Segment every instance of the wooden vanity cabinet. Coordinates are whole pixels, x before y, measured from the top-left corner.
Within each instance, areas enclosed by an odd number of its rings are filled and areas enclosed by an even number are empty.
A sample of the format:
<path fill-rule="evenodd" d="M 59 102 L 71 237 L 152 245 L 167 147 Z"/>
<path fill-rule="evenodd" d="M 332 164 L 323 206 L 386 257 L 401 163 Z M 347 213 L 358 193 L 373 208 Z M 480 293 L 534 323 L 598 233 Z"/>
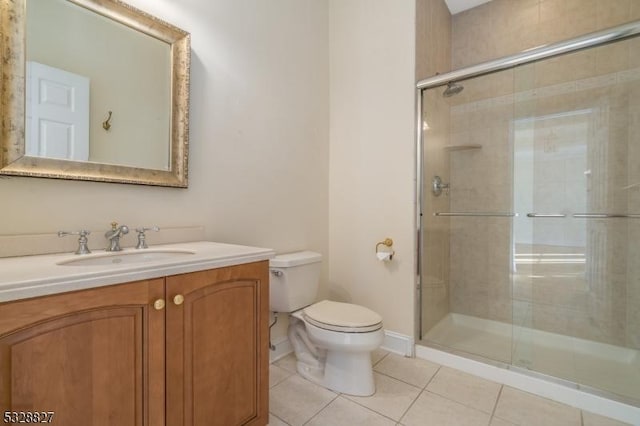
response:
<path fill-rule="evenodd" d="M 166 352 L 167 374 L 166 378 L 167 400 L 167 425 L 266 425 L 268 421 L 268 319 L 269 311 L 268 262 L 250 264 L 239 267 L 224 268 L 168 277 L 166 281 L 167 303 L 167 341 Z"/>
<path fill-rule="evenodd" d="M 164 424 L 158 414 L 164 412 L 164 377 L 154 372 L 163 369 L 165 325 L 164 312 L 153 309 L 153 301 L 164 297 L 164 278 L 9 302 L 0 304 L 0 412 L 53 413 L 51 424 L 69 426 L 100 425 L 129 425 Z"/>
<path fill-rule="evenodd" d="M 0 304 L 0 412 L 54 412 L 51 424 L 64 426 L 113 425 L 176 426 L 225 425 L 267 425 L 268 418 L 268 261 L 263 261 L 192 273 L 9 302 Z"/>

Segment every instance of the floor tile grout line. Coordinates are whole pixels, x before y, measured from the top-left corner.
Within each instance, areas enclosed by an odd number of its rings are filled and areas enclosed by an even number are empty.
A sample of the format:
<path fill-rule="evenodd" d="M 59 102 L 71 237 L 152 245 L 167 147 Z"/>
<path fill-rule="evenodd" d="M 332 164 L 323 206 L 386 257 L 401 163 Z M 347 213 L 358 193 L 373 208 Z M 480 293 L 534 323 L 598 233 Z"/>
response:
<path fill-rule="evenodd" d="M 320 388 L 325 389 L 336 395 L 331 399 L 331 400 L 319 409 L 319 410 L 303 423 L 303 425 L 307 423 L 332 402 L 342 394 L 332 391 L 317 384 L 303 377 L 298 373 L 294 373 L 276 385 L 269 389 L 269 393 L 270 392 L 277 387 L 281 386 L 281 385 L 294 377 L 298 377 L 303 380 L 311 384 Z M 288 425 L 291 426 L 291 423 L 284 422 Z M 269 413 L 275 415 L 270 410 Z M 280 417 L 276 416 L 277 417 L 280 419 Z"/>
<path fill-rule="evenodd" d="M 436 371 L 429 379 L 425 385 L 420 391 L 416 397 L 402 414 L 397 422 L 401 424 L 402 420 L 424 392 L 425 392 L 427 387 L 438 373 L 440 370 L 442 366 L 439 366 Z"/>
<path fill-rule="evenodd" d="M 420 390 L 424 389 L 424 387 L 418 386 L 396 377 L 389 374 L 374 370 L 375 373 L 382 375 L 401 382 L 404 384 L 406 384 Z"/>
<path fill-rule="evenodd" d="M 336 398 L 331 401 L 317 413 L 315 414 L 308 420 L 303 424 L 303 426 L 307 424 L 321 412 L 325 409 L 333 402 L 342 396 L 346 401 L 351 402 L 368 411 L 372 413 L 383 417 L 387 419 L 396 423 L 399 423 L 399 420 L 396 420 L 384 414 L 380 413 L 353 400 L 349 398 L 347 394 L 339 393 Z"/>
<path fill-rule="evenodd" d="M 290 373 L 291 374 L 296 374 L 297 372 L 298 371 L 293 371 L 285 367 L 280 366 L 276 364 L 272 364 L 275 365 L 280 368 Z"/>
<path fill-rule="evenodd" d="M 269 412 L 269 415 L 271 415 L 284 423 L 289 426 L 291 426 L 291 424 L 283 420 L 283 419 L 276 415 L 271 412 Z"/>
<path fill-rule="evenodd" d="M 426 385 L 423 388 L 423 390 L 426 390 L 429 385 L 440 371 L 442 367 L 440 364 L 436 371 L 431 377 L 428 381 Z"/>
<path fill-rule="evenodd" d="M 437 368 L 435 373 L 430 377 L 426 385 L 422 387 L 421 386 L 410 383 L 402 379 L 385 372 L 379 371 L 374 368 L 373 369 L 374 372 L 394 379 L 400 381 L 404 383 L 420 389 L 424 389 L 438 372 L 442 366 L 438 364 L 434 363 L 432 364 L 438 365 L 438 368 Z M 390 354 L 392 353 L 390 352 L 377 362 L 374 366 L 374 367 Z M 403 358 L 415 359 L 417 358 L 404 357 Z"/>
<path fill-rule="evenodd" d="M 342 396 L 350 402 L 353 402 L 367 411 L 380 416 L 394 422 L 398 425 L 402 426 L 402 420 L 416 403 L 423 393 L 428 392 L 458 404 L 489 414 L 489 424 L 494 419 L 504 420 L 503 418 L 496 416 L 497 408 L 503 393 L 506 385 L 500 385 L 493 407 L 490 413 L 456 400 L 449 397 L 427 389 L 434 380 L 437 375 L 443 371 L 443 365 L 438 365 L 437 369 L 431 376 L 424 387 L 421 388 L 405 381 L 390 374 L 377 371 L 375 373 L 420 390 L 417 396 L 411 402 L 401 415 L 398 420 L 375 410 L 349 398 L 348 395 L 334 392 L 335 396 L 303 423 L 305 425 L 309 423 L 328 407 L 332 403 Z M 289 375 L 270 388 L 270 391 L 281 386 L 285 382 L 296 376 L 300 377 L 306 381 L 312 382 L 296 373 L 292 373 L 289 369 L 280 366 L 274 363 L 275 366 L 285 371 Z M 585 411 L 578 409 L 580 417 L 580 421 L 579 425 L 584 426 L 585 422 L 584 415 Z M 389 353 L 387 353 L 374 364 L 378 364 L 388 357 Z M 277 419 L 290 426 L 290 424 L 286 422 L 276 415 L 270 412 Z M 549 398 L 542 398 L 549 401 Z"/>
<path fill-rule="evenodd" d="M 498 403 L 502 394 L 503 388 L 504 390 L 504 385 L 500 385 L 500 387 L 494 406 L 490 416 L 490 422 L 491 424 L 491 420 L 495 417 L 495 411 L 496 413 Z"/>
<path fill-rule="evenodd" d="M 344 397 L 346 398 L 346 399 L 364 408 L 377 414 L 382 415 L 385 417 L 390 418 L 370 408 L 365 406 L 357 401 L 350 398 L 349 399 L 348 395 Z M 398 421 L 394 419 L 392 419 L 390 420 L 396 421 Z"/>
<path fill-rule="evenodd" d="M 337 395 L 333 398 L 308 419 L 303 423 L 303 426 L 307 424 L 317 416 L 324 410 L 333 402 L 341 396 L 341 393 L 337 393 L 333 392 Z"/>
<path fill-rule="evenodd" d="M 455 403 L 468 408 L 487 414 L 491 417 L 493 417 L 500 396 L 504 385 L 500 385 L 499 392 L 493 407 L 491 413 L 488 412 L 468 404 L 452 398 L 447 395 L 443 395 L 434 390 L 428 389 L 429 384 L 433 381 L 436 376 L 443 366 L 440 366 L 436 372 L 431 378 L 427 384 L 423 389 L 423 390 Z M 497 384 L 497 382 L 492 382 Z"/>
<path fill-rule="evenodd" d="M 352 402 L 369 411 L 375 414 L 383 417 L 392 421 L 396 423 L 399 423 L 399 420 L 393 419 L 392 417 L 388 417 L 390 416 L 378 412 L 368 407 L 362 405 L 358 403 L 357 402 L 347 398 L 344 399 L 346 399 L 351 402 Z"/>
<path fill-rule="evenodd" d="M 382 416 L 394 422 L 401 423 L 401 421 L 418 399 L 424 392 L 428 392 L 463 406 L 488 414 L 489 414 L 489 421 L 494 417 L 498 402 L 501 396 L 504 386 L 501 384 L 491 414 L 472 406 L 456 400 L 449 397 L 427 389 L 430 383 L 434 380 L 436 376 L 441 370 L 443 366 L 439 366 L 435 373 L 430 377 L 426 385 L 421 388 L 391 375 L 377 371 L 375 373 L 382 375 L 412 387 L 420 390 L 420 391 L 407 408 L 397 420 L 364 405 L 355 400 L 349 398 L 349 395 L 339 393 L 318 411 L 307 420 L 304 424 L 308 423 L 325 409 L 338 398 L 342 396 L 349 401 L 355 403 L 361 407 L 369 411 Z M 305 378 L 296 373 L 283 380 L 273 387 L 274 388 L 293 376 L 298 376 L 305 380 Z"/>
<path fill-rule="evenodd" d="M 271 390 L 282 385 L 282 384 L 286 382 L 295 376 L 303 377 L 296 373 L 293 373 L 273 386 L 269 388 L 269 392 L 271 392 Z M 312 383 L 314 382 L 309 382 Z M 305 380 L 307 380 L 306 378 Z"/>
<path fill-rule="evenodd" d="M 281 383 L 286 380 L 293 375 L 297 373 L 293 373 L 288 370 L 281 367 L 275 366 L 283 370 L 287 373 L 287 376 L 282 379 L 276 383 L 275 383 L 271 386 L 269 386 L 269 389 L 271 389 L 277 386 Z"/>
<path fill-rule="evenodd" d="M 403 419 L 411 408 L 412 408 L 420 397 L 425 391 L 426 388 L 422 389 L 403 413 L 397 421 L 399 423 L 401 423 Z"/>
<path fill-rule="evenodd" d="M 379 359 L 374 363 L 372 363 L 372 368 L 374 367 L 384 360 L 391 352 L 387 352 Z"/>
<path fill-rule="evenodd" d="M 345 398 L 349 401 L 354 403 L 372 412 L 382 416 L 393 421 L 397 423 L 401 422 L 400 421 L 388 416 L 388 415 L 381 413 L 362 404 L 357 401 L 350 398 L 345 393 Z M 416 387 L 416 389 L 420 389 L 418 388 Z M 400 420 L 402 417 L 401 415 Z"/>
<path fill-rule="evenodd" d="M 402 383 L 413 387 L 420 390 L 417 396 L 416 396 L 408 407 L 397 420 L 371 409 L 357 402 L 350 399 L 349 400 L 375 413 L 383 416 L 399 424 L 410 408 L 412 407 L 424 390 L 435 376 L 442 366 L 439 366 L 435 373 L 431 377 L 425 386 L 421 388 L 396 377 L 390 375 L 379 371 L 374 370 L 375 373 L 385 376 L 398 381 Z M 383 360 L 387 355 L 378 361 L 379 362 Z"/>

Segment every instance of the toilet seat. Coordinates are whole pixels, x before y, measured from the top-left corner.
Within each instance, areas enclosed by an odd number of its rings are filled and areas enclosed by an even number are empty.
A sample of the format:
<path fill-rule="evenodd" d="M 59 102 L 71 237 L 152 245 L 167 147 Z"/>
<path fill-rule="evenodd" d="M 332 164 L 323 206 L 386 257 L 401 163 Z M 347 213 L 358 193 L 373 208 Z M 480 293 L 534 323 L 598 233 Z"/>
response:
<path fill-rule="evenodd" d="M 376 331 L 382 328 L 382 317 L 374 311 L 358 305 L 325 300 L 309 306 L 303 309 L 303 314 L 304 320 L 315 326 L 332 331 L 347 333 L 364 333 Z"/>

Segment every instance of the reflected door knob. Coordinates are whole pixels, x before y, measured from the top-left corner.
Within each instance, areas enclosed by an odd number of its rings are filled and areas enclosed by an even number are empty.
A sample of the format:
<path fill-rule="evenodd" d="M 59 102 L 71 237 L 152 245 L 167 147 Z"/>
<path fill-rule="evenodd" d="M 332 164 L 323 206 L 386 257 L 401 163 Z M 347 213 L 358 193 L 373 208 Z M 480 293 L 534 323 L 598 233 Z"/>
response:
<path fill-rule="evenodd" d="M 165 303 L 164 299 L 158 299 L 153 303 L 153 307 L 157 310 L 161 310 L 165 307 Z"/>
<path fill-rule="evenodd" d="M 184 296 L 180 294 L 174 296 L 173 300 L 175 305 L 181 305 L 184 301 Z"/>

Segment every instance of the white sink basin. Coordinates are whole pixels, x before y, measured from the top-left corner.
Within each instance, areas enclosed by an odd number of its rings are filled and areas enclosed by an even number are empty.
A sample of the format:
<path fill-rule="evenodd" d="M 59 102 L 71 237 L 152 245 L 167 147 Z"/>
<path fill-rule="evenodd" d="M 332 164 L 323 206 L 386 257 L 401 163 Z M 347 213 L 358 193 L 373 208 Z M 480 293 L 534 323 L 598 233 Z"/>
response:
<path fill-rule="evenodd" d="M 156 250 L 132 251 L 112 253 L 107 253 L 84 256 L 67 260 L 61 261 L 55 264 L 62 266 L 87 266 L 110 265 L 131 264 L 151 262 L 166 260 L 174 260 L 189 255 L 195 254 L 195 251 L 174 249 L 168 250 Z"/>
<path fill-rule="evenodd" d="M 127 248 L 119 252 L 106 252 L 97 250 L 93 253 L 86 255 L 76 255 L 69 253 L 61 253 L 0 258 L 0 303 L 22 299 L 142 280 L 146 280 L 249 263 L 265 261 L 275 256 L 275 252 L 271 249 L 204 241 L 195 241 L 154 246 L 148 249 Z"/>

